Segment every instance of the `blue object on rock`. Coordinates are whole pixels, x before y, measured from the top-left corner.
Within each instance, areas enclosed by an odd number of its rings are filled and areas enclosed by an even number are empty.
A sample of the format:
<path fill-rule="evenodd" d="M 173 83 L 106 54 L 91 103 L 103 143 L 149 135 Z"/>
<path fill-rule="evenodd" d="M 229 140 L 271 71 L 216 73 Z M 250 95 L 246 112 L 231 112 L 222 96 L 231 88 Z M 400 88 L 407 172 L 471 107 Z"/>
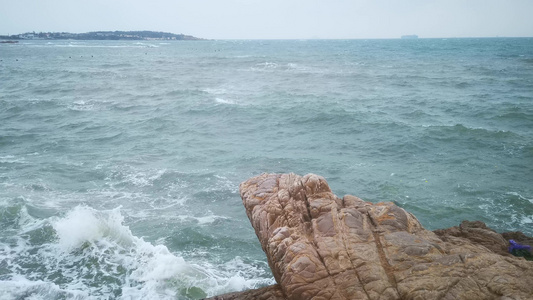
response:
<path fill-rule="evenodd" d="M 516 250 L 526 250 L 530 252 L 531 252 L 531 246 L 527 245 L 523 245 L 516 243 L 513 239 L 509 240 L 510 245 L 508 249 L 509 251 L 509 253 L 511 253 Z"/>

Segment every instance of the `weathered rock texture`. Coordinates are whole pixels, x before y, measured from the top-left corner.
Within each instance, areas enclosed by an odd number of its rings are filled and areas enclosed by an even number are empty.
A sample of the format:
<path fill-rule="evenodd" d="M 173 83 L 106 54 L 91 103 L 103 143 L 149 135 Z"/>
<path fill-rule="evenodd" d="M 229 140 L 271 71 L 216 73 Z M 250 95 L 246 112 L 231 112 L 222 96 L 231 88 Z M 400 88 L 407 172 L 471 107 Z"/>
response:
<path fill-rule="evenodd" d="M 240 292 L 230 293 L 222 295 L 209 298 L 209 300 L 285 300 L 286 298 L 283 293 L 279 285 L 268 286 L 268 287 Z"/>
<path fill-rule="evenodd" d="M 480 224 L 465 223 L 449 232 L 435 233 L 424 229 L 414 216 L 390 202 L 373 204 L 349 195 L 339 199 L 332 193 L 327 183 L 322 177 L 312 174 L 303 177 L 293 174 L 262 174 L 241 184 L 240 189 L 246 212 L 256 232 L 278 285 L 248 292 L 218 296 L 218 299 L 438 299 L 533 299 L 533 262 L 509 256 L 505 253 L 506 241 L 501 236 Z"/>

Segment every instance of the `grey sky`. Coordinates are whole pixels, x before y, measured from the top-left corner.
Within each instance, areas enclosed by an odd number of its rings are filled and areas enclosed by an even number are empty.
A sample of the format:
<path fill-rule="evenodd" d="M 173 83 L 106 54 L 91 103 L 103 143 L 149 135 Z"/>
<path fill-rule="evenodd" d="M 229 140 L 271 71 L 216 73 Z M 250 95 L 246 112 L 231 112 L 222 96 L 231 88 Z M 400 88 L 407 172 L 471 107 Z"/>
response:
<path fill-rule="evenodd" d="M 407 34 L 417 34 L 421 37 L 476 37 L 499 36 L 533 36 L 533 0 L 315 0 L 122 0 L 2 0 L 0 10 L 0 34 L 13 34 L 31 31 L 54 31 L 83 32 L 105 30 L 149 30 L 188 34 L 204 38 L 218 39 L 357 38 L 395 38 Z"/>

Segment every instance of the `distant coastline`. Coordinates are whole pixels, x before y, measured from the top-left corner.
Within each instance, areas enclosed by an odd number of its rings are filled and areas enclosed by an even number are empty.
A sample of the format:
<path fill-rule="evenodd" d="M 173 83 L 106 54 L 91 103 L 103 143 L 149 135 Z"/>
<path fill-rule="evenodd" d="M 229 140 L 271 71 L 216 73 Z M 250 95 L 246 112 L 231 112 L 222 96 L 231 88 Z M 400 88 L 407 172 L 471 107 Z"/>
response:
<path fill-rule="evenodd" d="M 81 33 L 57 32 L 30 32 L 12 35 L 0 35 L 0 40 L 37 40 L 35 39 L 44 40 L 90 40 L 203 40 L 203 39 L 188 35 L 163 32 L 147 31 L 97 31 L 93 32 Z"/>

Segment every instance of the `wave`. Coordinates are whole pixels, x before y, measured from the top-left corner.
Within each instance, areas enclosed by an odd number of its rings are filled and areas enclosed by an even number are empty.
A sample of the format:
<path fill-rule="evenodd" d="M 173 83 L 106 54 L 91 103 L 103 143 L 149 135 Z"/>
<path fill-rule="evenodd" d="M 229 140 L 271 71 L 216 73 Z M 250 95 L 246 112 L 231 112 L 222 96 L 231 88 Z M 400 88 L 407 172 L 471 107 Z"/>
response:
<path fill-rule="evenodd" d="M 14 157 L 16 156 L 11 155 L 7 155 L 5 156 L 0 156 L 0 164 L 25 164 L 27 163 L 24 158 Z"/>
<path fill-rule="evenodd" d="M 113 180 L 115 186 L 131 185 L 132 186 L 142 187 L 153 186 L 155 181 L 159 180 L 167 173 L 166 169 L 137 170 L 122 166 L 121 167 L 115 168 L 109 175 L 105 180 Z"/>
<path fill-rule="evenodd" d="M 478 207 L 483 211 L 483 215 L 487 216 L 487 224 L 492 228 L 498 231 L 515 231 L 519 230 L 529 235 L 532 233 L 530 229 L 533 222 L 533 200 L 530 194 L 523 197 L 524 193 L 512 192 L 512 191 L 503 193 L 496 191 L 488 192 L 482 197 L 479 195 L 475 201 L 479 203 Z"/>
<path fill-rule="evenodd" d="M 492 130 L 480 127 L 469 127 L 462 124 L 457 124 L 452 126 L 434 125 L 424 126 L 433 137 L 437 139 L 447 139 L 459 136 L 471 137 L 475 139 L 480 139 L 482 138 L 493 139 L 515 138 L 519 136 L 513 132 L 505 130 Z"/>
<path fill-rule="evenodd" d="M 526 111 L 514 111 L 516 112 L 510 111 L 512 112 L 507 112 L 500 114 L 497 116 L 493 117 L 494 120 L 499 120 L 512 121 L 512 122 L 521 124 L 524 123 L 529 123 L 530 126 L 533 126 L 533 114 Z"/>
<path fill-rule="evenodd" d="M 124 225 L 124 218 L 119 208 L 101 211 L 85 206 L 77 206 L 62 217 L 54 217 L 44 220 L 35 219 L 28 214 L 25 205 L 19 205 L 10 209 L 12 217 L 9 223 L 11 230 L 22 227 L 16 242 L 9 244 L 0 244 L 0 256 L 3 262 L 1 266 L 0 283 L 5 299 L 20 299 L 30 295 L 36 299 L 68 298 L 73 299 L 98 299 L 103 298 L 126 299 L 193 299 L 202 298 L 231 291 L 247 289 L 273 283 L 271 278 L 257 278 L 257 274 L 262 272 L 255 264 L 237 256 L 221 265 L 215 265 L 205 260 L 189 261 L 177 253 L 173 253 L 165 246 L 161 244 L 155 245 L 134 235 L 128 226 Z M 208 216 L 197 221 L 209 223 L 212 216 Z"/>

